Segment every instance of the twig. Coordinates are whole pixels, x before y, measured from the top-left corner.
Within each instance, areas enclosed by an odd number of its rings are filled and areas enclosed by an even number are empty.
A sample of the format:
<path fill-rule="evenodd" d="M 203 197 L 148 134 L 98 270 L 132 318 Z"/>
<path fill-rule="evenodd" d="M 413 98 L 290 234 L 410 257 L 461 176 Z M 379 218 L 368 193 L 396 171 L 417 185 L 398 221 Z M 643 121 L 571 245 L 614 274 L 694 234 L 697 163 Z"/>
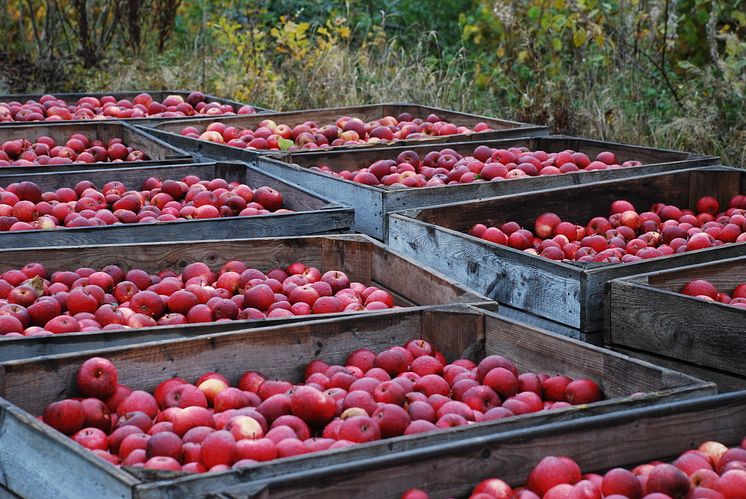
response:
<path fill-rule="evenodd" d="M 671 93 L 678 106 L 683 109 L 683 104 L 674 87 L 668 76 L 667 72 L 655 60 L 652 56 L 643 50 L 639 49 L 639 53 L 658 71 L 663 79 L 663 82 Z M 619 37 L 619 43 L 630 45 L 621 37 Z"/>
<path fill-rule="evenodd" d="M 42 51 L 42 46 L 40 37 L 36 21 L 35 11 L 31 0 L 27 0 L 26 4 L 27 3 L 29 11 L 29 16 L 34 34 L 34 36 L 37 46 L 37 53 L 39 57 L 41 57 Z"/>

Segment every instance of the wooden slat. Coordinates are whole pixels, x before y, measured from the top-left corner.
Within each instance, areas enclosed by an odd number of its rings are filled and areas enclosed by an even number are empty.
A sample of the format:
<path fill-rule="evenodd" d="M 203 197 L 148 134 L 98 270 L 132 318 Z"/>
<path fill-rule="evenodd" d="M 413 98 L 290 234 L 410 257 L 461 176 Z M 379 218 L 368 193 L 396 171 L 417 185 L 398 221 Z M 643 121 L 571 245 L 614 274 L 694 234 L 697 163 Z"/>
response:
<path fill-rule="evenodd" d="M 662 355 L 658 355 L 648 352 L 621 347 L 607 346 L 609 349 L 652 364 L 674 370 L 708 382 L 715 383 L 720 393 L 737 391 L 746 389 L 746 377 L 720 370 L 701 366 Z"/>
<path fill-rule="evenodd" d="M 416 260 L 427 267 L 436 268 L 454 280 L 494 300 L 544 316 L 548 316 L 558 322 L 579 328 L 580 269 L 562 264 L 555 266 L 538 258 L 533 259 L 528 254 L 504 247 L 506 256 L 501 257 L 501 249 L 487 242 L 466 236 L 445 228 L 424 223 L 414 219 L 398 215 L 391 215 L 389 221 L 389 245 L 395 250 Z"/>
<path fill-rule="evenodd" d="M 585 333 L 580 330 L 516 308 L 503 304 L 498 304 L 499 315 L 511 320 L 513 320 L 557 334 L 591 344 L 599 346 L 603 345 L 603 332 Z"/>
<path fill-rule="evenodd" d="M 0 483 L 23 498 L 74 497 L 130 498 L 132 487 L 137 481 L 126 473 L 110 465 L 75 443 L 70 439 L 48 427 L 4 400 L 0 400 Z"/>
<path fill-rule="evenodd" d="M 330 182 L 326 176 L 318 175 L 298 167 L 292 167 L 288 168 L 287 164 L 269 159 L 256 160 L 256 168 L 278 177 L 305 186 L 311 190 L 345 205 L 355 207 L 355 221 L 353 227 L 356 230 L 380 239 L 384 238 L 383 221 L 385 216 L 383 196 L 384 192 L 382 189 L 372 189 L 360 184 L 348 183 L 355 184 L 342 189 L 334 182 Z M 224 150 L 222 155 L 227 156 Z"/>
<path fill-rule="evenodd" d="M 736 285 L 746 281 L 746 258 L 738 258 L 666 271 L 660 271 L 611 282 L 607 314 L 608 320 L 604 342 L 615 348 L 624 348 L 693 365 L 692 369 L 714 370 L 746 379 L 746 369 L 742 361 L 746 353 L 746 340 L 743 335 L 746 325 L 746 310 L 714 302 L 708 302 L 678 293 L 683 285 L 691 279 L 709 279 L 720 289 L 730 292 Z"/>

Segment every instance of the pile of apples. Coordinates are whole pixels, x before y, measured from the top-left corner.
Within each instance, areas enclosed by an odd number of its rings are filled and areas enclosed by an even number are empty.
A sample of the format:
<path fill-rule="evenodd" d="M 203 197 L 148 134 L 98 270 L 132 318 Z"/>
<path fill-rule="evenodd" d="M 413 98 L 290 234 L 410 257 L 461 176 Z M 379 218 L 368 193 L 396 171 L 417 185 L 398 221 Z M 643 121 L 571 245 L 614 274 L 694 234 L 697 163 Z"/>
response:
<path fill-rule="evenodd" d="M 614 201 L 611 205 L 608 217 L 594 217 L 584 225 L 562 220 L 556 213 L 544 213 L 536 218 L 533 232 L 523 228 L 517 222 L 507 222 L 495 227 L 477 223 L 470 229 L 469 234 L 488 241 L 554 260 L 572 260 L 582 262 L 626 263 L 734 243 L 746 242 L 746 196 L 736 195 L 729 202 L 727 209 L 721 213 L 718 200 L 711 196 L 705 196 L 696 201 L 695 211 L 661 203 L 654 203 L 649 211 L 639 213 L 630 202 L 623 200 Z"/>
<path fill-rule="evenodd" d="M 304 370 L 305 382 L 297 385 L 287 381 L 269 379 L 254 370 L 243 374 L 234 388 L 223 375 L 208 371 L 192 384 L 178 377 L 162 381 L 152 394 L 119 384 L 116 367 L 107 359 L 93 357 L 82 364 L 75 377 L 80 397 L 50 403 L 44 411 L 43 421 L 108 461 L 117 465 L 190 472 L 218 471 L 249 466 L 264 461 L 374 441 L 390 437 L 419 433 L 602 400 L 601 389 L 591 380 L 531 373 L 519 373 L 514 363 L 505 357 L 491 354 L 478 364 L 462 358 L 450 364 L 427 340 L 411 340 L 402 347 L 392 347 L 377 354 L 363 348 L 349 354 L 344 365 L 330 365 L 319 359 L 311 361 Z"/>
<path fill-rule="evenodd" d="M 746 308 L 746 283 L 738 284 L 730 293 L 718 291 L 716 287 L 708 280 L 700 279 L 688 281 L 683 287 L 680 292 L 686 295 L 692 296 L 707 301 L 715 301 L 737 307 L 742 308 Z"/>
<path fill-rule="evenodd" d="M 402 113 L 398 117 L 388 116 L 367 122 L 348 116 L 341 117 L 334 123 L 320 125 L 310 120 L 292 127 L 286 124 L 278 124 L 271 119 L 262 120 L 257 127 L 244 129 L 219 122 L 211 123 L 203 132 L 192 126 L 182 128 L 181 135 L 244 149 L 265 150 L 286 150 L 313 149 L 337 146 L 384 142 L 407 139 L 421 139 L 430 137 L 483 132 L 491 130 L 487 123 L 479 123 L 470 128 L 450 123 L 431 113 L 424 119 L 416 118 L 409 113 Z"/>
<path fill-rule="evenodd" d="M 24 139 L 10 140 L 0 144 L 0 167 L 17 166 L 58 165 L 76 163 L 88 164 L 106 162 L 135 162 L 149 159 L 145 152 L 126 145 L 121 138 L 110 139 L 105 145 L 103 141 L 96 139 L 92 140 L 84 134 L 76 133 L 71 135 L 63 145 L 58 145 L 53 138 L 46 136 L 38 136 L 34 142 Z"/>
<path fill-rule="evenodd" d="M 214 116 L 240 114 L 253 114 L 257 111 L 251 106 L 245 105 L 237 110 L 231 105 L 207 101 L 203 92 L 190 92 L 186 99 L 179 95 L 169 95 L 161 102 L 156 101 L 149 93 L 141 93 L 133 99 L 118 99 L 113 96 L 96 97 L 92 96 L 81 97 L 76 104 L 70 104 L 52 95 L 44 95 L 38 101 L 29 100 L 24 103 L 16 101 L 0 102 L 0 122 L 17 122 L 120 119 L 157 117 L 162 118 L 177 118 L 193 116 Z"/>
<path fill-rule="evenodd" d="M 145 180 L 140 190 L 131 190 L 121 181 L 109 181 L 99 189 L 92 181 L 81 181 L 72 188 L 66 187 L 44 193 L 38 185 L 30 181 L 14 183 L 0 189 L 0 232 L 59 228 L 64 227 L 86 227 L 138 223 L 171 222 L 182 220 L 288 213 L 292 210 L 283 209 L 283 198 L 279 192 L 267 186 L 263 186 L 253 189 L 247 185 L 218 178 L 211 180 L 202 180 L 193 174 L 180 180 L 151 177 Z"/>
<path fill-rule="evenodd" d="M 697 449 L 686 451 L 670 464 L 657 461 L 639 465 L 630 471 L 624 468 L 614 468 L 602 475 L 595 473 L 581 474 L 581 469 L 573 459 L 563 456 L 546 456 L 531 470 L 524 487 L 514 490 L 503 480 L 491 478 L 482 481 L 472 491 L 469 499 L 573 499 L 577 498 L 598 499 L 743 499 L 746 495 L 746 437 L 738 447 L 729 448 L 719 442 L 709 441 L 702 443 Z M 403 494 L 402 499 L 427 499 L 429 494 L 419 489 L 411 489 Z"/>
<path fill-rule="evenodd" d="M 81 268 L 74 271 L 57 271 L 50 275 L 41 263 L 29 263 L 22 268 L 4 271 L 0 279 L 0 333 L 4 338 L 42 336 L 79 332 L 103 331 L 232 320 L 247 320 L 316 314 L 379 310 L 394 307 L 393 297 L 386 290 L 352 281 L 342 271 L 330 270 L 322 275 L 319 269 L 296 262 L 284 269 L 272 269 L 266 274 L 239 261 L 230 261 L 215 273 L 205 263 L 197 262 L 187 265 L 180 274 L 167 270 L 152 275 L 141 269 L 126 270 L 112 264 L 101 269 Z"/>
<path fill-rule="evenodd" d="M 369 185 L 404 188 L 429 187 L 491 181 L 498 181 L 537 176 L 555 175 L 580 171 L 590 171 L 639 166 L 643 163 L 636 161 L 625 161 L 619 165 L 614 153 L 605 151 L 598 154 L 593 162 L 585 153 L 568 150 L 556 153 L 548 153 L 544 151 L 531 151 L 524 147 L 515 147 L 507 149 L 495 149 L 485 145 L 478 145 L 470 155 L 464 156 L 449 148 L 429 152 L 422 158 L 413 150 L 402 151 L 395 159 L 379 160 L 362 169 L 358 170 L 336 172 L 326 165 L 310 168 L 318 171 L 348 180 Z"/>

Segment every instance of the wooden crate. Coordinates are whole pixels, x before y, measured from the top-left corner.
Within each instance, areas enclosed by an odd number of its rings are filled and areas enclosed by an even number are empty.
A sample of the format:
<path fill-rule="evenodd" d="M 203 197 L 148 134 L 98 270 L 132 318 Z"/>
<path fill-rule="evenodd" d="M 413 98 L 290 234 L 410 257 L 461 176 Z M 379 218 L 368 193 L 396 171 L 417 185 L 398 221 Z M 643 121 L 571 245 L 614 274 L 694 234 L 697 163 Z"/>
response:
<path fill-rule="evenodd" d="M 746 244 L 733 244 L 624 264 L 609 264 L 555 261 L 505 246 L 499 246 L 465 233 L 476 223 L 495 224 L 513 220 L 526 227 L 533 227 L 535 218 L 543 212 L 556 212 L 562 219 L 585 223 L 595 216 L 604 215 L 613 200 L 626 199 L 643 211 L 658 201 L 692 209 L 699 196 L 714 195 L 724 204 L 734 195 L 746 191 L 746 173 L 742 170 L 724 167 L 706 167 L 573 187 L 566 187 L 530 193 L 493 198 L 476 202 L 452 204 L 417 210 L 411 210 L 390 216 L 388 244 L 400 251 L 503 304 L 578 330 L 587 339 L 599 342 L 603 329 L 603 309 L 607 282 L 615 278 L 699 263 L 711 260 L 746 255 Z"/>
<path fill-rule="evenodd" d="M 132 99 L 141 93 L 148 93 L 152 96 L 154 100 L 161 101 L 170 95 L 179 95 L 185 99 L 192 92 L 188 90 L 161 90 L 155 91 L 144 90 L 138 91 L 100 92 L 76 93 L 53 93 L 54 97 L 61 99 L 68 104 L 75 104 L 81 97 L 91 96 L 99 98 L 105 96 L 114 96 L 117 100 L 124 99 Z M 0 97 L 0 103 L 6 102 L 16 101 L 22 104 L 29 100 L 37 101 L 45 94 L 2 94 Z M 207 102 L 217 102 L 221 104 L 230 104 L 237 112 L 245 103 L 208 94 L 204 94 Z M 164 121 L 166 119 L 159 117 L 151 118 L 133 118 L 122 120 L 134 124 L 150 124 Z M 257 112 L 263 114 L 274 113 L 272 110 L 251 104 Z M 87 123 L 92 120 L 68 120 L 64 123 Z M 16 123 L 19 125 L 28 124 L 28 122 L 8 122 L 8 124 Z M 170 120 L 188 119 L 186 118 L 166 118 Z"/>
<path fill-rule="evenodd" d="M 152 223 L 5 232 L 0 232 L 0 248 L 22 248 L 45 246 L 59 246 L 142 242 L 269 237 L 321 234 L 345 231 L 353 224 L 354 210 L 331 202 L 292 183 L 276 179 L 251 166 L 238 162 L 216 162 L 150 167 L 78 171 L 29 175 L 0 175 L 0 187 L 23 180 L 32 180 L 45 190 L 74 186 L 78 181 L 89 180 L 101 186 L 107 181 L 120 180 L 129 186 L 140 186 L 147 177 L 175 178 L 180 179 L 193 174 L 207 180 L 218 178 L 245 183 L 253 187 L 265 185 L 277 189 L 283 196 L 285 207 L 295 212 L 289 213 Z"/>
<path fill-rule="evenodd" d="M 557 187 L 569 186 L 715 164 L 719 158 L 674 151 L 563 136 L 548 136 L 513 139 L 490 140 L 449 144 L 432 144 L 346 150 L 316 150 L 297 152 L 283 156 L 279 162 L 265 157 L 257 158 L 255 165 L 263 171 L 308 187 L 314 191 L 355 208 L 356 214 L 354 229 L 381 239 L 386 239 L 386 214 L 395 211 L 525 192 Z M 627 168 L 525 178 L 499 182 L 484 182 L 429 188 L 407 189 L 365 185 L 308 169 L 314 166 L 326 165 L 335 171 L 359 169 L 379 160 L 394 159 L 404 150 L 415 150 L 422 158 L 427 152 L 448 147 L 463 155 L 471 154 L 479 143 L 494 148 L 523 147 L 550 152 L 558 152 L 568 149 L 584 152 L 593 157 L 601 151 L 614 151 L 619 161 L 636 160 L 644 162 L 644 166 Z"/>
<path fill-rule="evenodd" d="M 422 118 L 431 113 L 436 113 L 442 118 L 458 125 L 472 126 L 480 122 L 488 123 L 494 130 L 476 133 L 394 141 L 386 143 L 363 144 L 335 147 L 334 150 L 352 150 L 408 144 L 427 144 L 460 141 L 480 141 L 498 138 L 540 136 L 549 134 L 547 127 L 458 112 L 432 107 L 406 103 L 390 103 L 343 107 L 315 109 L 275 113 L 271 116 L 259 115 L 201 118 L 176 121 L 166 121 L 149 126 L 149 132 L 169 142 L 204 157 L 219 159 L 233 159 L 250 160 L 259 155 L 282 156 L 286 153 L 279 151 L 263 151 L 242 149 L 183 136 L 179 133 L 187 126 L 194 126 L 201 129 L 213 122 L 221 122 L 240 128 L 257 127 L 262 120 L 271 119 L 277 123 L 285 123 L 291 127 L 308 121 L 315 121 L 318 125 L 333 123 L 342 116 L 351 116 L 367 121 L 406 112 Z"/>
<path fill-rule="evenodd" d="M 283 498 L 354 499 L 374 496 L 383 499 L 399 499 L 409 488 L 424 488 L 431 498 L 468 497 L 475 485 L 485 478 L 499 477 L 515 487 L 524 485 L 531 470 L 544 456 L 569 456 L 577 462 L 583 472 L 603 472 L 616 467 L 631 468 L 638 464 L 655 460 L 670 461 L 707 440 L 715 440 L 731 447 L 738 446 L 746 431 L 746 391 L 735 393 L 669 403 L 577 420 L 546 424 L 529 432 L 518 430 L 481 437 L 457 440 L 422 450 L 416 449 L 385 457 L 319 470 L 306 470 L 278 479 L 265 479 L 250 483 L 236 485 L 210 495 L 212 499 Z"/>
<path fill-rule="evenodd" d="M 135 348 L 118 348 L 10 362 L 0 365 L 0 409 L 4 430 L 0 435 L 0 464 L 4 470 L 0 483 L 26 498 L 42 495 L 96 497 L 201 497 L 241 483 L 268 480 L 290 481 L 296 473 L 336 469 L 356 463 L 368 466 L 472 438 L 492 438 L 499 433 L 518 429 L 527 436 L 542 424 L 613 413 L 622 409 L 712 394 L 714 385 L 605 350 L 499 318 L 490 312 L 463 305 L 442 309 L 412 310 L 373 316 L 349 317 L 182 340 L 154 342 Z M 271 377 L 300 381 L 305 364 L 315 357 L 334 363 L 342 362 L 350 351 L 362 347 L 376 351 L 417 338 L 429 340 L 450 359 L 465 356 L 474 359 L 498 353 L 508 356 L 522 369 L 560 371 L 570 376 L 590 377 L 598 381 L 609 398 L 605 401 L 417 435 L 405 436 L 353 447 L 267 462 L 245 470 L 179 477 L 155 472 L 138 478 L 113 467 L 34 418 L 49 402 L 74 394 L 74 372 L 84 360 L 94 355 L 107 357 L 118 366 L 120 382 L 133 388 L 152 390 L 162 378 L 175 375 L 191 379 L 208 370 L 216 370 L 234 382 L 247 369 L 258 370 Z M 39 463 L 44 463 L 44 477 L 37 474 Z"/>
<path fill-rule="evenodd" d="M 13 166 L 0 167 L 0 174 L 26 174 L 48 172 L 61 172 L 94 169 L 118 169 L 133 166 L 149 166 L 193 162 L 192 158 L 188 153 L 149 134 L 145 131 L 120 121 L 87 120 L 82 122 L 39 122 L 10 125 L 0 122 L 0 143 L 11 140 L 22 139 L 33 141 L 40 136 L 45 135 L 54 139 L 58 145 L 63 145 L 73 133 L 82 133 L 92 139 L 99 139 L 105 142 L 113 138 L 121 138 L 125 145 L 139 149 L 146 153 L 150 159 L 138 162 L 112 162 L 88 164 L 84 163 L 77 163 L 57 165 Z"/>
<path fill-rule="evenodd" d="M 721 390 L 746 389 L 746 366 L 743 361 L 746 356 L 746 310 L 716 302 L 709 302 L 679 293 L 685 283 L 694 279 L 708 279 L 719 289 L 730 291 L 737 285 L 746 281 L 746 258 L 736 258 L 650 273 L 611 281 L 604 341 L 609 347 L 651 360 L 677 366 L 683 371 L 696 372 L 700 377 L 716 382 Z"/>
<path fill-rule="evenodd" d="M 13 250 L 0 253 L 0 273 L 33 262 L 43 263 L 50 273 L 59 270 L 73 270 L 82 265 L 98 268 L 111 264 L 119 265 L 124 269 L 139 268 L 151 273 L 169 269 L 179 272 L 188 263 L 199 261 L 206 263 L 216 270 L 229 261 L 238 259 L 264 271 L 299 261 L 324 271 L 333 269 L 345 271 L 352 280 L 380 287 L 393 295 L 396 305 L 404 307 L 428 306 L 455 303 L 488 303 L 488 299 L 471 291 L 435 272 L 427 270 L 370 238 L 360 235 L 336 235 L 307 237 L 141 244 Z M 0 361 L 135 344 L 154 340 L 181 338 L 304 320 L 314 320 L 326 316 L 319 315 L 285 319 L 245 320 L 181 326 L 164 326 L 108 332 L 93 332 L 13 339 L 0 339 Z"/>

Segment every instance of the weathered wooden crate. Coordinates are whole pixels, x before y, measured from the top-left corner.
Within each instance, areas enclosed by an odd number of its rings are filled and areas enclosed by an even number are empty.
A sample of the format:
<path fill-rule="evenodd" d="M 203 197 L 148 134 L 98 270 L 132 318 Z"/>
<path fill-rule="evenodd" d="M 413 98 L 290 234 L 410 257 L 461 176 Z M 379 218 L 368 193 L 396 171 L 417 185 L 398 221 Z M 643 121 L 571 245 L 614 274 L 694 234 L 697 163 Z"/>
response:
<path fill-rule="evenodd" d="M 37 122 L 12 125 L 0 122 L 0 143 L 11 140 L 24 139 L 32 141 L 43 134 L 52 138 L 60 145 L 64 144 L 72 134 L 82 133 L 92 139 L 98 139 L 106 142 L 113 138 L 121 138 L 125 145 L 139 149 L 146 153 L 150 159 L 137 162 L 76 163 L 56 165 L 18 166 L 0 167 L 0 174 L 20 173 L 25 174 L 45 172 L 60 172 L 93 169 L 118 169 L 133 166 L 149 166 L 193 162 L 192 157 L 188 153 L 149 134 L 145 131 L 120 121 L 87 120 L 79 122 Z"/>
<path fill-rule="evenodd" d="M 487 299 L 437 273 L 422 267 L 367 236 L 357 235 L 331 235 L 304 237 L 214 241 L 209 240 L 185 243 L 161 243 L 10 250 L 0 253 L 0 273 L 33 262 L 43 263 L 50 273 L 59 270 L 73 270 L 82 265 L 98 268 L 111 264 L 119 265 L 124 269 L 140 268 L 150 273 L 168 269 L 179 272 L 186 264 L 201 261 L 216 270 L 230 260 L 242 260 L 256 268 L 266 271 L 298 261 L 321 270 L 342 270 L 353 280 L 385 289 L 393 295 L 396 305 L 404 307 L 428 306 L 455 303 L 490 303 Z M 343 314 L 320 314 L 286 319 L 246 320 L 123 330 L 114 332 L 93 332 L 11 339 L 0 338 L 0 361 L 135 344 L 154 340 L 181 338 L 304 320 L 311 320 Z"/>
<path fill-rule="evenodd" d="M 746 392 L 741 392 L 657 405 L 577 420 L 547 424 L 529 431 L 518 430 L 475 438 L 454 439 L 449 442 L 423 450 L 415 449 L 385 457 L 319 470 L 308 470 L 276 479 L 269 479 L 233 486 L 208 497 L 215 499 L 283 498 L 351 499 L 373 497 L 384 499 L 399 499 L 409 488 L 424 488 L 431 498 L 467 497 L 475 485 L 485 478 L 499 477 L 515 487 L 524 485 L 532 468 L 546 455 L 567 456 L 575 460 L 584 472 L 603 472 L 616 466 L 630 469 L 640 463 L 655 460 L 669 461 L 709 440 L 717 441 L 729 446 L 738 446 L 746 428 Z"/>
<path fill-rule="evenodd" d="M 342 116 L 351 116 L 367 121 L 406 112 L 422 118 L 431 113 L 435 113 L 442 118 L 458 125 L 472 126 L 480 122 L 488 123 L 494 130 L 484 132 L 395 141 L 386 143 L 364 144 L 334 147 L 335 150 L 393 146 L 404 144 L 439 143 L 459 141 L 480 141 L 498 138 L 540 136 L 549 134 L 547 127 L 458 112 L 432 107 L 406 103 L 390 103 L 343 107 L 314 109 L 275 113 L 271 116 L 255 115 L 201 118 L 175 121 L 167 121 L 151 125 L 149 132 L 169 142 L 204 157 L 219 159 L 231 159 L 252 160 L 258 153 L 279 156 L 285 154 L 280 151 L 264 151 L 240 149 L 229 146 L 183 136 L 179 133 L 187 126 L 194 126 L 201 129 L 214 122 L 222 122 L 239 128 L 256 127 L 262 120 L 271 119 L 277 123 L 283 123 L 292 127 L 307 121 L 314 121 L 320 125 L 333 123 Z"/>
<path fill-rule="evenodd" d="M 548 136 L 445 144 L 434 144 L 339 150 L 315 150 L 296 152 L 284 156 L 278 161 L 265 157 L 256 158 L 255 165 L 263 171 L 308 187 L 314 191 L 355 208 L 356 214 L 354 229 L 381 239 L 386 237 L 386 214 L 400 210 L 424 207 L 453 202 L 479 199 L 557 187 L 569 186 L 715 164 L 719 158 L 674 151 L 563 136 Z M 476 146 L 481 144 L 494 148 L 522 147 L 549 152 L 558 152 L 568 149 L 584 152 L 592 157 L 603 151 L 613 151 L 620 161 L 639 160 L 646 164 L 637 167 L 525 178 L 498 182 L 484 182 L 444 186 L 435 188 L 393 188 L 365 185 L 308 169 L 314 166 L 327 165 L 334 171 L 363 168 L 378 160 L 394 159 L 405 150 L 415 150 L 422 158 L 427 152 L 448 147 L 463 155 L 471 154 Z"/>
<path fill-rule="evenodd" d="M 351 227 L 354 217 L 353 209 L 331 202 L 297 185 L 274 178 L 245 163 L 235 162 L 217 163 L 213 162 L 136 168 L 75 171 L 60 173 L 47 173 L 32 175 L 3 175 L 0 168 L 0 187 L 23 180 L 32 180 L 45 190 L 74 186 L 78 181 L 89 180 L 100 186 L 108 181 L 120 180 L 129 186 L 140 186 L 144 180 L 152 176 L 164 178 L 180 178 L 193 174 L 207 180 L 218 178 L 246 183 L 255 188 L 264 185 L 274 188 L 283 195 L 285 207 L 294 211 L 289 213 L 166 222 L 22 231 L 0 232 L 0 248 L 13 248 L 142 242 L 290 236 L 320 234 L 346 231 Z"/>
<path fill-rule="evenodd" d="M 684 284 L 693 279 L 707 279 L 717 287 L 730 291 L 737 285 L 746 281 L 746 258 L 734 258 L 711 263 L 689 266 L 666 271 L 659 271 L 611 281 L 607 310 L 604 343 L 612 348 L 663 365 L 676 366 L 677 370 L 694 373 L 699 377 L 716 382 L 721 390 L 746 389 L 746 336 L 746 310 L 716 302 L 709 302 L 679 293 Z"/>
<path fill-rule="evenodd" d="M 188 90 L 159 90 L 155 91 L 143 90 L 137 91 L 105 92 L 70 93 L 53 93 L 54 97 L 62 100 L 68 104 L 75 104 L 81 97 L 91 96 L 99 98 L 106 96 L 112 96 L 118 100 L 123 99 L 132 99 L 141 93 L 148 93 L 156 100 L 161 101 L 170 95 L 178 95 L 185 98 L 192 92 Z M 204 94 L 207 102 L 217 102 L 221 104 L 230 104 L 236 111 L 246 104 L 250 104 L 258 113 L 267 114 L 275 111 L 248 103 L 241 102 L 208 94 Z M 45 94 L 0 94 L 0 102 L 6 102 L 16 101 L 22 104 L 29 100 L 33 100 L 37 101 Z M 171 120 L 188 119 L 186 118 L 175 118 L 148 117 L 144 118 L 132 118 L 123 120 L 135 124 L 148 124 L 162 122 L 166 120 Z M 92 120 L 68 120 L 64 123 L 86 123 Z M 15 123 L 19 125 L 28 124 L 28 122 L 8 122 L 9 125 Z"/>
<path fill-rule="evenodd" d="M 526 436 L 539 429 L 537 425 L 611 413 L 627 408 L 712 394 L 715 385 L 625 356 L 499 318 L 491 312 L 463 305 L 439 310 L 432 308 L 369 316 L 348 317 L 181 340 L 155 342 L 135 348 L 110 349 L 10 362 L 0 365 L 0 464 L 4 470 L 0 483 L 26 498 L 54 495 L 58 497 L 202 497 L 242 483 L 267 480 L 291 483 L 294 476 L 312 471 L 325 473 L 355 464 L 371 468 L 375 463 L 401 461 L 400 457 L 446 448 L 469 438 L 488 439 L 513 429 Z M 51 401 L 73 395 L 75 371 L 84 360 L 94 355 L 107 357 L 119 367 L 119 381 L 133 388 L 152 390 L 161 378 L 176 375 L 190 379 L 212 369 L 235 381 L 247 369 L 258 370 L 268 376 L 300 381 L 305 364 L 316 357 L 334 363 L 342 362 L 350 351 L 359 348 L 379 350 L 420 337 L 433 343 L 449 360 L 464 356 L 474 359 L 498 353 L 513 359 L 520 369 L 563 372 L 570 376 L 590 377 L 598 381 L 609 399 L 594 404 L 532 414 L 419 435 L 405 436 L 346 448 L 273 461 L 237 471 L 175 477 L 171 474 L 153 473 L 132 475 L 107 463 L 35 419 Z M 44 476 L 37 472 L 43 462 Z"/>
<path fill-rule="evenodd" d="M 586 223 L 591 217 L 608 214 L 604 212 L 615 199 L 626 199 L 642 210 L 647 210 L 655 201 L 692 208 L 700 196 L 713 195 L 725 204 L 732 196 L 746 191 L 746 173 L 742 170 L 724 167 L 707 167 L 573 187 L 565 187 L 524 194 L 499 197 L 468 203 L 457 203 L 399 213 L 390 216 L 388 242 L 393 248 L 441 272 L 502 304 L 577 330 L 580 338 L 600 343 L 603 329 L 603 309 L 607 284 L 611 279 L 732 257 L 746 255 L 746 244 L 733 244 L 625 264 L 609 264 L 556 261 L 496 244 L 471 236 L 466 232 L 476 223 L 496 224 L 512 220 L 531 228 L 537 215 L 546 212 L 555 212 L 563 219 Z"/>

